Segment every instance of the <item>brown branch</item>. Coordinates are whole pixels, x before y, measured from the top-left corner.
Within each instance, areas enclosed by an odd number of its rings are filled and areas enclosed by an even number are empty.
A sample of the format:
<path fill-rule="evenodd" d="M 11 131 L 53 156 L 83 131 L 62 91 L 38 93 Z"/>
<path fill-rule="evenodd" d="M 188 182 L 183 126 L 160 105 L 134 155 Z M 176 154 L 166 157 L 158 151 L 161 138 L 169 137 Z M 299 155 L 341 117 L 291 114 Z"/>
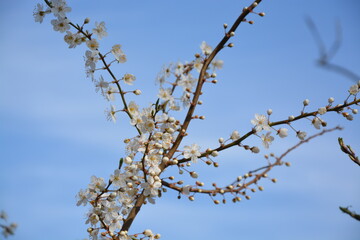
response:
<path fill-rule="evenodd" d="M 191 106 L 190 106 L 187 114 L 183 123 L 179 134 L 172 147 L 167 154 L 167 158 L 171 159 L 174 154 L 179 146 L 184 136 L 182 133 L 185 132 L 190 122 L 199 98 L 202 87 L 204 83 L 203 77 L 205 76 L 206 70 L 211 62 L 219 51 L 223 48 L 226 43 L 230 38 L 230 34 L 226 34 L 214 50 L 210 55 L 205 61 L 201 70 L 199 77 L 197 86 L 194 95 Z M 142 192 L 140 196 L 137 200 L 134 207 L 133 207 L 128 216 L 124 221 L 124 224 L 121 231 L 128 231 L 134 219 L 138 213 L 140 209 L 146 198 Z M 238 18 L 228 32 L 235 32 L 235 31 L 239 25 L 251 11 L 255 8 L 257 4 L 263 0 L 255 0 L 248 8 L 244 9 L 242 13 Z M 162 172 L 166 167 L 166 163 L 162 162 L 159 167 Z"/>
<path fill-rule="evenodd" d="M 282 165 L 282 159 L 284 158 L 291 152 L 303 144 L 308 142 L 315 138 L 330 132 L 337 130 L 343 130 L 338 126 L 330 129 L 325 129 L 318 133 L 309 137 L 290 148 L 286 151 L 279 157 L 276 157 L 276 161 L 273 163 L 248 172 L 248 177 L 242 179 L 245 179 L 253 177 L 249 182 L 244 183 L 238 187 L 234 187 L 239 181 L 238 179 L 225 187 L 220 187 L 222 188 L 217 187 L 214 189 L 202 189 L 197 187 L 193 187 L 188 190 L 193 193 L 212 194 L 237 193 L 237 194 L 244 190 L 246 190 L 250 185 L 255 184 L 262 178 L 267 178 L 267 174 L 273 167 Z M 169 183 L 164 180 L 162 180 L 163 185 L 180 193 L 181 193 L 183 189 L 175 183 Z M 257 172 L 264 169 L 265 170 L 258 174 L 253 175 L 253 173 Z M 229 186 L 233 186 L 230 189 Z"/>
<path fill-rule="evenodd" d="M 318 62 L 320 66 L 327 69 L 338 73 L 345 76 L 350 79 L 356 82 L 360 79 L 360 76 L 359 76 L 345 67 L 330 62 L 334 56 L 335 56 L 341 45 L 342 39 L 342 32 L 341 25 L 338 23 L 336 26 L 336 32 L 335 39 L 330 49 L 327 52 L 325 45 L 319 32 L 315 24 L 311 18 L 307 16 L 306 23 L 318 47 L 319 51 L 319 58 Z"/>
<path fill-rule="evenodd" d="M 107 63 L 105 59 L 105 56 L 100 53 L 100 51 L 98 51 L 98 54 L 105 68 L 112 78 L 114 83 L 115 83 L 119 91 L 119 93 L 121 97 L 124 108 L 127 111 L 123 111 L 128 115 L 130 119 L 134 119 L 128 110 L 127 101 L 126 103 L 125 95 L 122 89 L 120 84 L 115 75 L 111 70 L 110 68 L 110 64 Z M 69 21 L 69 25 L 76 29 L 76 30 L 82 34 L 89 40 L 93 39 L 91 38 L 92 34 L 90 34 L 86 31 L 83 30 L 83 26 L 80 27 L 80 26 L 73 23 Z M 48 0 L 44 0 L 45 3 L 51 8 L 52 8 L 52 5 Z M 138 133 L 141 134 L 141 132 L 137 126 L 135 125 L 134 127 L 136 128 Z"/>
<path fill-rule="evenodd" d="M 263 0 L 255 0 L 249 7 L 244 9 L 242 13 L 237 19 L 232 26 L 228 32 L 219 43 L 204 62 L 201 70 L 199 76 L 197 85 L 192 101 L 182 125 L 181 126 L 180 133 L 174 143 L 172 147 L 167 154 L 167 158 L 171 159 L 173 155 L 178 148 L 184 136 L 185 135 L 181 133 L 185 133 L 189 125 L 198 102 L 202 87 L 205 82 L 204 76 L 208 67 L 217 54 L 223 49 L 228 40 L 231 38 L 231 32 L 235 32 L 238 27 L 245 19 L 245 17 Z"/>
<path fill-rule="evenodd" d="M 339 207 L 339 208 L 342 212 L 347 214 L 353 218 L 359 221 L 360 221 L 360 215 L 355 212 L 349 210 L 349 207 Z"/>
<path fill-rule="evenodd" d="M 210 151 L 205 152 L 201 154 L 202 155 L 198 158 L 204 157 L 210 154 L 214 151 L 220 152 L 231 147 L 239 145 L 240 143 L 252 135 L 256 133 L 253 129 L 240 138 L 239 139 L 228 144 L 222 145 L 221 146 Z M 318 111 L 314 111 L 312 112 L 306 113 L 302 113 L 291 120 L 288 119 L 275 122 L 270 122 L 269 125 L 271 127 L 283 124 L 288 124 L 295 121 L 308 117 L 312 116 L 316 116 L 318 113 Z M 358 104 L 360 103 L 360 99 L 355 99 L 355 100 L 351 102 L 338 105 L 327 109 L 327 112 L 336 112 L 340 113 L 343 109 L 349 106 Z M 190 161 L 192 159 L 188 159 L 184 158 L 183 159 L 179 159 L 178 162 L 179 164 L 182 163 Z"/>
<path fill-rule="evenodd" d="M 352 161 L 360 166 L 360 161 L 359 157 L 357 157 L 355 153 L 352 149 L 350 145 L 345 145 L 342 138 L 339 137 L 338 140 L 340 147 L 340 148 L 343 152 L 347 154 Z"/>

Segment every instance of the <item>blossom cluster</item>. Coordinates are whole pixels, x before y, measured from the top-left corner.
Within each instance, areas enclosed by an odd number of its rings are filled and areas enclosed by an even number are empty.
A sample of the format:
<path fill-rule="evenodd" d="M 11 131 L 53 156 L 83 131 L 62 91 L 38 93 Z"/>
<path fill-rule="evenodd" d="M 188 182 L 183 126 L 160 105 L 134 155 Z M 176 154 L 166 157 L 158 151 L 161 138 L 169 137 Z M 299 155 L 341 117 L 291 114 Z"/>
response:
<path fill-rule="evenodd" d="M 330 112 L 337 112 L 350 121 L 359 110 L 350 107 L 359 103 L 358 97 L 360 82 L 349 89 L 349 94 L 344 104 L 334 105 L 334 99 L 329 97 L 327 105 L 312 112 L 305 112 L 310 100 L 304 100 L 303 108 L 298 116 L 291 115 L 285 120 L 274 122 L 269 120 L 273 112 L 270 108 L 266 114 L 256 114 L 251 123 L 253 125 L 248 133 L 241 134 L 236 130 L 231 133 L 227 139 L 219 138 L 219 146 L 202 150 L 199 144 L 181 145 L 183 137 L 187 135 L 186 129 L 192 119 L 204 120 L 205 116 L 192 115 L 196 106 L 203 103 L 198 99 L 201 94 L 201 86 L 205 83 L 217 83 L 217 71 L 223 67 L 223 61 L 214 57 L 225 45 L 214 49 L 204 41 L 200 44 L 200 50 L 192 61 L 172 63 L 163 67 L 155 80 L 160 86 L 157 96 L 157 100 L 149 106 L 142 108 L 134 101 L 127 102 L 126 94 L 131 93 L 137 95 L 142 94 L 139 89 L 125 91 L 125 87 L 131 87 L 136 80 L 136 76 L 130 73 L 125 73 L 118 79 L 112 71 L 111 67 L 112 63 L 125 63 L 128 59 L 120 44 L 116 44 L 104 54 L 100 52 L 100 40 L 108 35 L 105 22 L 96 22 L 93 30 L 86 30 L 85 26 L 90 23 L 90 19 L 86 17 L 82 25 L 72 23 L 67 16 L 71 9 L 64 0 L 45 1 L 47 8 L 39 3 L 33 13 L 36 22 L 42 22 L 46 14 L 52 14 L 56 18 L 50 21 L 54 30 L 64 34 L 64 40 L 71 49 L 85 42 L 87 48 L 85 55 L 85 67 L 87 75 L 95 85 L 95 90 L 111 103 L 106 112 L 107 119 L 116 122 L 118 112 L 123 112 L 128 115 L 130 125 L 136 129 L 137 135 L 123 140 L 126 145 L 124 156 L 117 167 L 106 182 L 104 178 L 93 176 L 87 188 L 80 190 L 77 196 L 77 205 L 90 206 L 86 221 L 90 226 L 88 230 L 91 239 L 118 239 L 122 240 L 142 238 L 159 239 L 161 234 L 155 234 L 149 229 L 137 234 L 129 234 L 129 216 L 134 217 L 136 207 L 148 202 L 154 204 L 166 187 L 178 191 L 180 195 L 188 195 L 190 200 L 194 200 L 194 193 L 206 193 L 212 198 L 219 194 L 232 193 L 234 202 L 240 201 L 241 194 L 250 199 L 246 192 L 250 184 L 255 184 L 262 178 L 267 178 L 267 173 L 273 166 L 282 164 L 279 157 L 275 163 L 268 166 L 266 171 L 261 174 L 254 175 L 250 172 L 238 177 L 234 183 L 221 188 L 214 184 L 212 189 L 204 189 L 204 183 L 196 180 L 195 184 L 187 184 L 183 181 L 171 182 L 176 178 L 172 176 L 165 178 L 161 176 L 167 167 L 177 166 L 180 174 L 187 172 L 191 178 L 197 179 L 199 175 L 194 171 L 188 170 L 192 163 L 202 162 L 217 167 L 218 163 L 212 160 L 222 151 L 234 146 L 239 146 L 254 153 L 260 153 L 260 147 L 242 144 L 250 136 L 259 137 L 264 148 L 268 149 L 274 140 L 276 135 L 282 138 L 288 137 L 289 131 L 293 130 L 296 137 L 303 141 L 307 136 L 307 132 L 295 128 L 293 122 L 302 119 L 308 119 L 317 130 L 328 125 L 320 116 Z M 187 110 L 186 119 L 182 122 L 171 115 L 174 111 Z M 258 5 L 256 1 L 249 7 L 242 11 L 248 14 Z M 234 31 L 226 32 L 224 38 L 228 40 L 235 36 Z M 96 73 L 100 70 L 106 70 L 110 79 Z M 115 106 L 116 99 L 121 101 L 122 107 Z M 220 200 L 214 199 L 214 203 L 218 204 Z M 231 42 L 227 47 L 233 47 Z M 260 12 L 259 16 L 266 15 Z M 227 30 L 227 24 L 223 26 Z M 264 189 L 259 187 L 260 192 Z M 180 154 L 175 156 L 175 152 Z"/>

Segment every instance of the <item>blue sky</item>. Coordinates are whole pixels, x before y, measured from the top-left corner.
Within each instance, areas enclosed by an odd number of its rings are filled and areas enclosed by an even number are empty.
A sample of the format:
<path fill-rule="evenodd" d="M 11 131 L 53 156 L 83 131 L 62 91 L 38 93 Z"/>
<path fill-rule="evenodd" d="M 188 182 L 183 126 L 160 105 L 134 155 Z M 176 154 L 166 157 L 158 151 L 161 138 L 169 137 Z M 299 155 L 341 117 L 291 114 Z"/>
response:
<path fill-rule="evenodd" d="M 117 125 L 106 121 L 104 110 L 109 104 L 95 92 L 91 81 L 85 78 L 83 57 L 84 45 L 70 51 L 63 40 L 63 35 L 52 30 L 49 17 L 41 24 L 33 22 L 32 13 L 37 1 L 0 1 L 1 44 L 0 113 L 0 208 L 7 211 L 11 221 L 18 222 L 19 228 L 13 240 L 26 239 L 82 239 L 86 237 L 85 214 L 87 208 L 75 206 L 75 196 L 79 189 L 86 187 L 92 175 L 107 177 L 112 173 L 124 151 L 123 139 L 137 134 L 129 127 L 127 116 L 120 116 Z M 345 99 L 348 88 L 355 83 L 341 75 L 323 70 L 316 65 L 317 49 L 304 21 L 305 16 L 312 16 L 328 46 L 333 42 L 335 21 L 340 20 L 343 31 L 343 45 L 333 61 L 359 74 L 360 53 L 359 2 L 355 0 L 322 0 L 314 1 L 279 0 L 263 2 L 257 9 L 268 14 L 263 18 L 253 15 L 254 25 L 242 24 L 234 39 L 235 47 L 221 52 L 218 57 L 224 61 L 224 68 L 218 72 L 218 84 L 205 86 L 202 106 L 196 110 L 199 115 L 206 115 L 206 122 L 193 122 L 186 144 L 197 142 L 204 148 L 216 146 L 218 137 L 226 137 L 235 129 L 242 133 L 249 131 L 255 113 L 264 114 L 268 108 L 273 108 L 272 120 L 279 120 L 298 113 L 305 97 L 311 100 L 309 109 L 314 110 L 325 105 L 329 97 L 334 97 L 338 104 Z M 359 168 L 341 153 L 337 145 L 337 137 L 342 137 L 360 153 L 360 126 L 358 116 L 350 123 L 338 114 L 332 113 L 324 117 L 330 127 L 339 124 L 346 128 L 341 132 L 330 133 L 291 153 L 286 160 L 293 162 L 290 168 L 282 167 L 273 170 L 271 175 L 280 181 L 275 184 L 264 181 L 265 191 L 253 194 L 250 201 L 216 206 L 205 196 L 199 196 L 194 203 L 184 198 L 178 201 L 175 193 L 168 192 L 155 206 L 147 205 L 142 209 L 133 226 L 134 233 L 149 228 L 162 234 L 163 239 L 284 239 L 358 239 L 360 232 L 357 222 L 339 211 L 338 206 L 351 206 L 360 213 Z M 116 74 L 132 73 L 137 76 L 136 86 L 144 93 L 135 99 L 145 107 L 156 98 L 157 90 L 154 80 L 163 65 L 172 62 L 192 60 L 203 40 L 214 47 L 223 35 L 222 23 L 231 24 L 241 10 L 249 1 L 212 0 L 182 1 L 109 1 L 80 0 L 67 2 L 73 9 L 69 16 L 74 22 L 82 22 L 85 17 L 91 17 L 91 28 L 95 21 L 105 21 L 110 35 L 101 42 L 102 49 L 106 50 L 115 44 L 121 44 L 128 57 L 128 63 L 114 67 Z M 265 160 L 260 156 L 249 155 L 238 148 L 220 154 L 220 169 L 197 166 L 201 179 L 209 187 L 214 180 L 225 184 L 254 167 L 265 165 Z M 279 155 L 298 141 L 293 136 L 275 141 L 271 150 Z M 294 125 L 310 134 L 318 132 L 306 121 Z M 259 139 L 253 139 L 251 143 L 260 144 Z"/>

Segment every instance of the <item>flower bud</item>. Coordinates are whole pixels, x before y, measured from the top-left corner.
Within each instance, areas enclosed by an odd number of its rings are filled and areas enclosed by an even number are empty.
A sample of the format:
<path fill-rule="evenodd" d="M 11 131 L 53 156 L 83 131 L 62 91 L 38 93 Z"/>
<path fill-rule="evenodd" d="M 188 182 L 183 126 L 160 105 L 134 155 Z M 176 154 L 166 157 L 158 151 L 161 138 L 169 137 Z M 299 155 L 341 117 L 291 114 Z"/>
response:
<path fill-rule="evenodd" d="M 141 90 L 138 89 L 134 91 L 134 94 L 137 95 L 141 95 L 142 91 L 141 93 Z"/>
<path fill-rule="evenodd" d="M 309 105 L 309 101 L 310 103 L 309 99 L 305 99 L 303 102 L 304 107 L 305 106 Z"/>
<path fill-rule="evenodd" d="M 260 151 L 261 150 L 257 147 L 255 146 L 251 148 L 251 151 L 254 153 L 259 153 Z"/>
<path fill-rule="evenodd" d="M 198 174 L 194 171 L 192 171 L 191 173 L 190 171 L 190 176 L 193 178 L 198 178 Z"/>
<path fill-rule="evenodd" d="M 211 156 L 216 157 L 219 155 L 218 151 L 213 151 L 211 154 Z"/>

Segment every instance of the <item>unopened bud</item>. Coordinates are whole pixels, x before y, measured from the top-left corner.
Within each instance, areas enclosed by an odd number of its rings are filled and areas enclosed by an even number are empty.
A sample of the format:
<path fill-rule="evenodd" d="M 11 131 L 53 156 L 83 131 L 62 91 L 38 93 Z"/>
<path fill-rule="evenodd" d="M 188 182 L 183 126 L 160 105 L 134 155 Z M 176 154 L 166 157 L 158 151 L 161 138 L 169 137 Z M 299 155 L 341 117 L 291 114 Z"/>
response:
<path fill-rule="evenodd" d="M 211 156 L 216 157 L 219 155 L 218 151 L 213 151 L 211 154 Z"/>
<path fill-rule="evenodd" d="M 198 174 L 194 171 L 192 171 L 191 173 L 190 171 L 190 176 L 193 178 L 198 178 Z"/>
<path fill-rule="evenodd" d="M 135 95 L 141 95 L 142 92 L 140 92 L 142 91 L 138 89 L 133 92 Z"/>
<path fill-rule="evenodd" d="M 85 17 L 84 24 L 88 24 L 90 22 L 90 18 L 87 17 L 86 19 Z"/>
<path fill-rule="evenodd" d="M 256 147 L 252 147 L 251 150 L 253 153 L 259 153 L 260 151 L 260 149 L 259 148 L 255 146 Z"/>

